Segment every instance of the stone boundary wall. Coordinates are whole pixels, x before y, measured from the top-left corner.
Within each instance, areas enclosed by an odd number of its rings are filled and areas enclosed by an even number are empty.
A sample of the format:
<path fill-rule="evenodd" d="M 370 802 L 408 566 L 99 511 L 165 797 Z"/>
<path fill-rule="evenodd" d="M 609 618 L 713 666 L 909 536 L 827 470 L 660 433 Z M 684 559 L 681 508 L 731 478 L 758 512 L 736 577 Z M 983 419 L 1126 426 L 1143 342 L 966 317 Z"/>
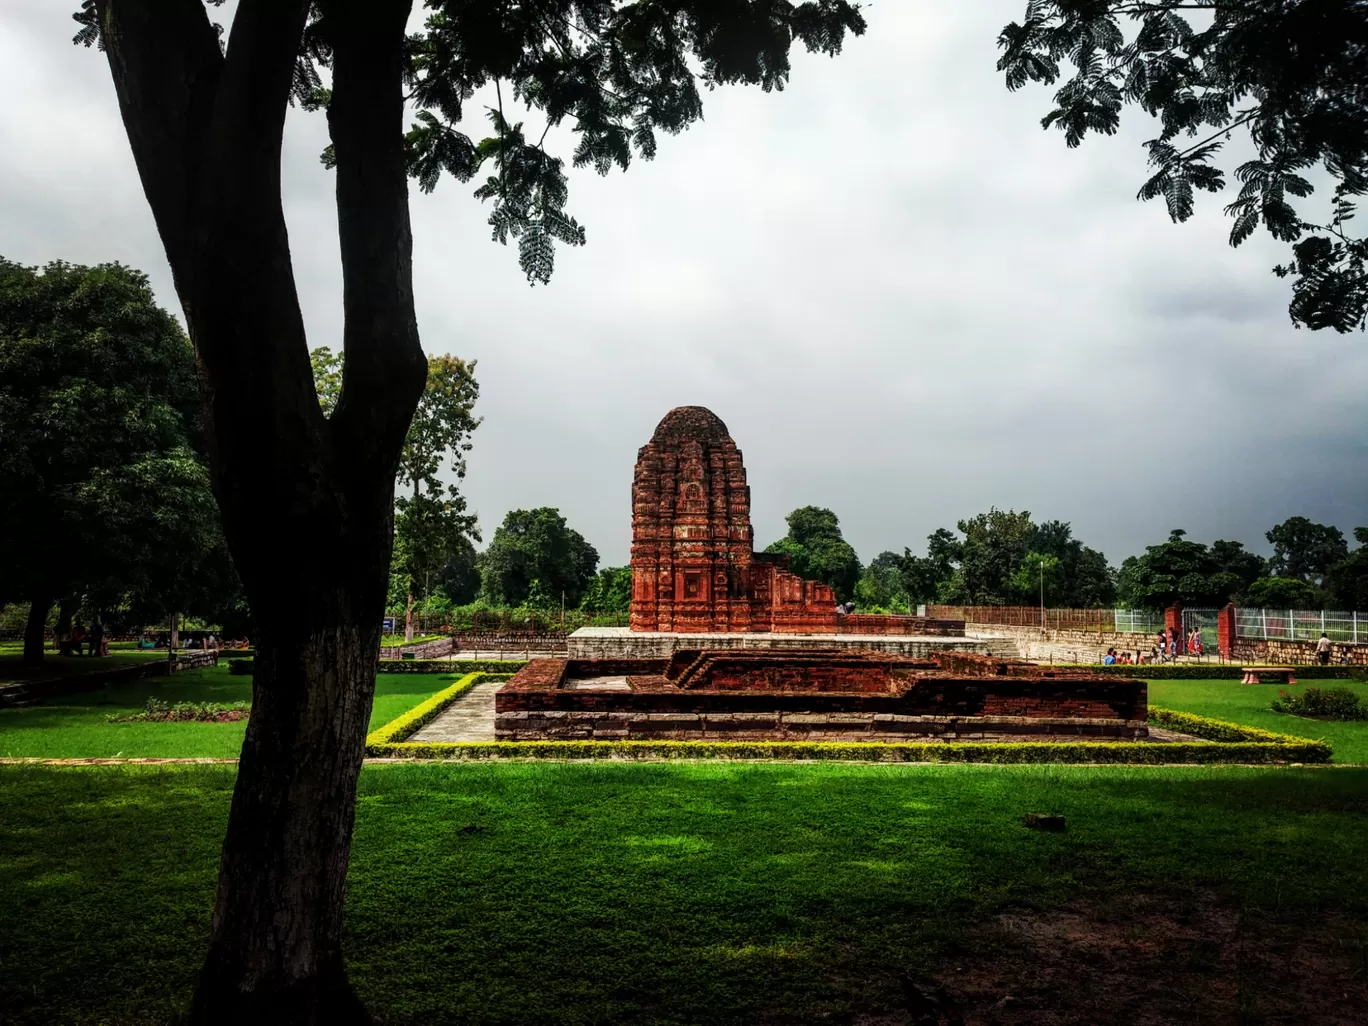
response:
<path fill-rule="evenodd" d="M 432 659 L 451 654 L 457 650 L 454 638 L 445 638 L 421 644 L 395 647 L 381 647 L 380 660 L 392 660 L 401 659 L 404 654 L 412 653 L 415 659 Z"/>
<path fill-rule="evenodd" d="M 1253 663 L 1284 663 L 1290 665 L 1309 665 L 1318 662 L 1316 651 L 1316 641 L 1267 640 L 1237 637 L 1234 641 L 1232 656 L 1235 660 Z M 1368 665 L 1368 644 L 1355 644 L 1332 642 L 1330 661 L 1332 665 L 1340 665 L 1347 654 L 1349 663 L 1356 665 Z"/>
<path fill-rule="evenodd" d="M 996 623 L 968 622 L 964 626 L 967 633 L 1002 636 L 1029 642 L 1047 642 L 1064 645 L 1073 645 L 1083 649 L 1097 649 L 1103 653 L 1108 647 L 1123 650 L 1147 652 L 1153 645 L 1157 633 L 1083 630 L 1042 630 L 1038 628 L 1011 626 Z"/>

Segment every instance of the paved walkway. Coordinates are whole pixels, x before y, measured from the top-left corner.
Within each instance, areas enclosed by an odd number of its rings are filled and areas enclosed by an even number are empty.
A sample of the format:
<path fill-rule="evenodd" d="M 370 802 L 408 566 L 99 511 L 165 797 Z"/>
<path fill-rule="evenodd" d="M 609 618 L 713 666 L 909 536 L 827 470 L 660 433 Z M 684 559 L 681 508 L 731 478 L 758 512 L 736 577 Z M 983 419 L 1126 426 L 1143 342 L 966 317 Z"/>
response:
<path fill-rule="evenodd" d="M 458 742 L 495 740 L 495 722 L 494 699 L 495 692 L 503 685 L 504 681 L 488 681 L 475 686 L 415 734 L 406 740 L 424 742 Z"/>

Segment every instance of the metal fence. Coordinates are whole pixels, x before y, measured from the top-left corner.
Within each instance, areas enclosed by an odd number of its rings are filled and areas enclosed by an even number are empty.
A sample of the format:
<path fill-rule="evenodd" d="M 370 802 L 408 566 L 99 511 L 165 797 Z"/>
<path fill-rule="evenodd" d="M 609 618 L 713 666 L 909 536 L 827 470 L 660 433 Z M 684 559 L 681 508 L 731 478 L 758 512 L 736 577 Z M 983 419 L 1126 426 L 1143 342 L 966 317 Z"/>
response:
<path fill-rule="evenodd" d="M 1057 629 L 1084 629 L 1098 631 L 1110 631 L 1114 629 L 1114 612 L 1110 609 L 1089 609 L 1043 608 L 1039 606 L 964 606 L 928 604 L 925 608 L 927 617 L 938 619 L 963 620 L 967 622 L 998 625 Z"/>
<path fill-rule="evenodd" d="M 1154 634 L 1165 627 L 1166 623 L 1163 613 L 1151 610 L 1135 609 L 1117 609 L 1112 611 L 1115 625 L 1115 631 L 1119 633 L 1141 633 Z"/>
<path fill-rule="evenodd" d="M 1279 610 L 1248 608 L 1237 608 L 1236 613 L 1236 632 L 1238 637 L 1268 640 L 1316 641 L 1323 631 L 1332 641 L 1352 643 L 1368 642 L 1368 615 L 1361 619 L 1356 612 L 1335 611 Z"/>

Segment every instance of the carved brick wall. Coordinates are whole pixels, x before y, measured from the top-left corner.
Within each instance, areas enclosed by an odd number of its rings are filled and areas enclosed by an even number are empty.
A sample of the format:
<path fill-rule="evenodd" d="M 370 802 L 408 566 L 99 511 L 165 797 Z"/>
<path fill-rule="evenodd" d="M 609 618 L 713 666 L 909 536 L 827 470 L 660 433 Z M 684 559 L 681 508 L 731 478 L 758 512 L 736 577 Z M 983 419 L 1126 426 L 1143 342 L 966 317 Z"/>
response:
<path fill-rule="evenodd" d="M 741 454 L 722 421 L 702 407 L 680 407 L 666 415 L 647 444 L 640 449 L 632 483 L 633 538 L 631 556 L 633 583 L 630 626 L 633 630 L 681 633 L 776 631 L 799 633 L 835 632 L 835 597 L 829 586 L 800 579 L 777 562 L 754 554 L 749 491 Z"/>

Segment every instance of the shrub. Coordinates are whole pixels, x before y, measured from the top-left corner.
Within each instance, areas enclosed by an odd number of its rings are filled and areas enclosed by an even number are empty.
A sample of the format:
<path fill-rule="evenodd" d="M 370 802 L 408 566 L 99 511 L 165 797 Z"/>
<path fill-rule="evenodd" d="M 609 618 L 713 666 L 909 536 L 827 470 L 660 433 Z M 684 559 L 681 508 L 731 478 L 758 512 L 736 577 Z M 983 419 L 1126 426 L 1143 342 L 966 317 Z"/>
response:
<path fill-rule="evenodd" d="M 1368 703 L 1348 688 L 1341 686 L 1328 688 L 1307 687 L 1302 694 L 1291 694 L 1282 688 L 1271 704 L 1271 709 L 1276 712 L 1323 720 L 1344 721 L 1368 720 Z"/>
<path fill-rule="evenodd" d="M 1323 763 L 1331 759 L 1331 748 L 1323 743 L 1166 710 L 1151 710 L 1151 721 L 1203 739 L 1196 742 L 1161 743 L 1137 742 L 966 742 L 903 744 L 872 742 L 559 741 L 407 742 L 401 739 L 410 736 L 478 682 L 501 675 L 472 674 L 367 737 L 366 755 L 374 757 L 471 760 L 504 758 L 587 759 L 841 760 L 891 762 L 966 763 L 1215 764 Z"/>
<path fill-rule="evenodd" d="M 456 700 L 476 685 L 488 680 L 508 680 L 512 674 L 473 672 L 463 677 L 451 686 L 436 694 L 369 734 L 366 740 L 366 755 L 376 757 L 394 754 L 389 750 L 395 748 L 396 744 L 416 732 L 430 722 Z"/>
<path fill-rule="evenodd" d="M 380 663 L 379 673 L 472 673 L 479 672 L 512 674 L 526 666 L 526 660 L 519 660 L 431 659 L 425 660 L 416 659 L 403 661 L 395 660 L 385 660 Z"/>
<path fill-rule="evenodd" d="M 223 704 L 206 702 L 202 703 L 167 703 L 154 698 L 149 698 L 142 712 L 130 714 L 114 714 L 107 717 L 109 722 L 234 722 L 247 718 L 250 712 L 250 705 L 246 703 Z"/>

